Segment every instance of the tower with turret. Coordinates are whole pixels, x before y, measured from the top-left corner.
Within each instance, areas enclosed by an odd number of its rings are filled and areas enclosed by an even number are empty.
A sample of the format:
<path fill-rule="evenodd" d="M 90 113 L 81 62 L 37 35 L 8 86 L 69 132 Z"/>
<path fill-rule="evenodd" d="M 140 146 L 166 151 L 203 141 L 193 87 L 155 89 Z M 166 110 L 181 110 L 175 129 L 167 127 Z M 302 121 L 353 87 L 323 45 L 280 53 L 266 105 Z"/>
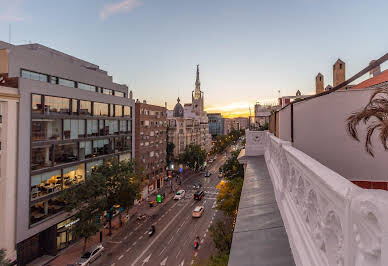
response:
<path fill-rule="evenodd" d="M 345 81 L 345 63 L 341 60 L 339 58 L 333 66 L 333 86 L 335 87 Z"/>
<path fill-rule="evenodd" d="M 200 88 L 199 68 L 199 65 L 197 65 L 196 78 L 195 86 L 195 90 L 193 91 L 192 92 L 192 110 L 198 115 L 202 112 L 204 111 L 204 95 Z"/>
<path fill-rule="evenodd" d="M 324 90 L 324 76 L 320 73 L 318 73 L 315 79 L 316 87 L 316 94 L 322 93 Z"/>

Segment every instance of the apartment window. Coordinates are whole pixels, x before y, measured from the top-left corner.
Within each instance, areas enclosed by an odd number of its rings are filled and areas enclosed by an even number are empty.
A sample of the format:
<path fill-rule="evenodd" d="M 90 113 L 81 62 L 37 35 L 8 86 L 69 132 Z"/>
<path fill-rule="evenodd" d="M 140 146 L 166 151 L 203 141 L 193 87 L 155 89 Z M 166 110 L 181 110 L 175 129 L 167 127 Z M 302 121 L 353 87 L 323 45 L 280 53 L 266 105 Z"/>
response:
<path fill-rule="evenodd" d="M 96 87 L 94 86 L 79 82 L 78 83 L 78 88 L 84 90 L 94 92 L 96 92 Z"/>
<path fill-rule="evenodd" d="M 42 113 L 43 111 L 42 101 L 42 97 L 41 95 L 37 95 L 33 94 L 32 97 L 32 112 L 35 113 Z"/>
<path fill-rule="evenodd" d="M 111 104 L 109 106 L 109 116 L 112 117 L 114 116 L 114 106 L 115 105 Z"/>
<path fill-rule="evenodd" d="M 125 97 L 125 94 L 123 92 L 115 91 L 115 96 L 121 97 Z"/>
<path fill-rule="evenodd" d="M 61 78 L 58 79 L 58 84 L 63 86 L 75 88 L 75 82 L 73 81 Z"/>
<path fill-rule="evenodd" d="M 111 123 L 113 123 L 113 134 L 118 134 L 119 132 L 119 126 L 118 122 L 120 121 L 116 120 L 111 120 Z"/>
<path fill-rule="evenodd" d="M 98 129 L 99 131 L 99 135 L 101 136 L 105 135 L 105 133 L 104 120 L 100 120 L 98 121 L 99 125 Z"/>
<path fill-rule="evenodd" d="M 58 77 L 52 76 L 50 76 L 50 83 L 53 84 L 58 84 Z"/>
<path fill-rule="evenodd" d="M 85 164 L 80 164 L 78 165 L 66 168 L 63 169 L 63 189 L 66 189 L 74 185 L 81 183 L 85 181 Z"/>
<path fill-rule="evenodd" d="M 117 138 L 114 138 L 114 146 L 115 152 L 123 151 L 124 149 L 124 139 L 119 137 L 115 137 Z"/>
<path fill-rule="evenodd" d="M 31 170 L 35 170 L 45 168 L 52 166 L 53 150 L 53 146 L 51 145 L 44 145 L 46 146 L 36 147 L 32 148 L 31 159 Z"/>
<path fill-rule="evenodd" d="M 78 114 L 78 100 L 74 99 L 72 99 L 72 114 Z"/>
<path fill-rule="evenodd" d="M 89 137 L 94 136 L 98 136 L 98 120 L 87 120 L 87 136 Z"/>
<path fill-rule="evenodd" d="M 86 101 L 80 100 L 80 105 L 79 114 L 82 115 L 91 115 L 92 113 L 91 103 L 90 101 Z"/>
<path fill-rule="evenodd" d="M 48 114 L 69 114 L 70 112 L 70 100 L 66 98 L 57 97 L 49 96 L 45 96 L 45 113 Z"/>
<path fill-rule="evenodd" d="M 84 160 L 84 159 L 93 157 L 92 148 L 92 141 L 81 141 L 80 143 L 80 147 L 79 154 L 80 160 Z"/>
<path fill-rule="evenodd" d="M 124 117 L 131 117 L 131 107 L 127 106 L 124 106 Z"/>
<path fill-rule="evenodd" d="M 89 176 L 94 170 L 95 169 L 99 166 L 103 165 L 103 160 L 96 160 L 98 161 L 93 161 L 86 164 L 86 176 Z"/>
<path fill-rule="evenodd" d="M 109 89 L 107 89 L 103 88 L 102 91 L 103 94 L 109 95 L 113 95 L 113 90 Z"/>
<path fill-rule="evenodd" d="M 66 139 L 76 139 L 81 138 L 85 136 L 85 120 L 72 120 L 66 119 L 64 120 L 63 129 L 63 138 Z"/>
<path fill-rule="evenodd" d="M 113 120 L 105 120 L 105 126 L 104 135 L 113 135 Z"/>
<path fill-rule="evenodd" d="M 132 120 L 127 120 L 128 122 L 128 132 L 132 132 Z"/>
<path fill-rule="evenodd" d="M 131 137 L 130 136 L 126 136 L 125 138 L 124 136 L 124 150 L 130 150 L 132 146 L 131 139 Z"/>
<path fill-rule="evenodd" d="M 48 82 L 48 75 L 42 74 L 35 72 L 22 69 L 21 72 L 22 79 L 23 78 L 34 80 L 45 82 Z"/>
<path fill-rule="evenodd" d="M 123 106 L 121 105 L 115 105 L 115 117 L 122 117 L 123 115 Z"/>
<path fill-rule="evenodd" d="M 60 164 L 73 162 L 77 160 L 78 160 L 78 143 L 71 143 L 69 144 L 64 144 L 56 145 L 55 148 L 55 160 L 54 158 L 55 165 L 59 165 Z"/>
<path fill-rule="evenodd" d="M 60 212 L 64 210 L 65 203 L 62 197 L 56 197 L 40 202 L 36 203 L 30 207 L 30 224 L 34 224 Z"/>
<path fill-rule="evenodd" d="M 32 128 L 32 141 L 47 140 L 59 140 L 61 139 L 62 129 L 62 120 L 58 119 L 32 119 L 31 130 Z"/>
<path fill-rule="evenodd" d="M 128 129 L 127 124 L 127 120 L 121 120 L 120 123 L 120 132 L 127 132 Z"/>
<path fill-rule="evenodd" d="M 62 188 L 61 171 L 59 170 L 55 170 L 57 171 L 52 171 L 36 175 L 31 176 L 31 200 L 35 200 L 41 197 L 60 191 Z"/>
<path fill-rule="evenodd" d="M 96 116 L 108 116 L 109 107 L 108 104 L 103 103 L 99 103 L 95 102 L 94 104 L 93 115 Z"/>
<path fill-rule="evenodd" d="M 112 153 L 112 145 L 109 140 L 110 139 L 102 139 L 104 140 L 99 140 L 93 141 L 93 155 L 103 155 Z"/>

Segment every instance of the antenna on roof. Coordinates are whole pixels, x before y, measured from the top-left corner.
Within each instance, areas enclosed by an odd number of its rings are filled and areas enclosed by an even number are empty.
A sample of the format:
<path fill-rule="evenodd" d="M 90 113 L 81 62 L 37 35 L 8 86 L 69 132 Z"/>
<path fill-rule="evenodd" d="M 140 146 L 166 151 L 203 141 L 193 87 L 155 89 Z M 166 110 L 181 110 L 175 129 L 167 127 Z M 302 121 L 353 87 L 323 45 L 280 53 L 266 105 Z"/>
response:
<path fill-rule="evenodd" d="M 11 45 L 11 24 L 9 24 L 9 42 Z"/>

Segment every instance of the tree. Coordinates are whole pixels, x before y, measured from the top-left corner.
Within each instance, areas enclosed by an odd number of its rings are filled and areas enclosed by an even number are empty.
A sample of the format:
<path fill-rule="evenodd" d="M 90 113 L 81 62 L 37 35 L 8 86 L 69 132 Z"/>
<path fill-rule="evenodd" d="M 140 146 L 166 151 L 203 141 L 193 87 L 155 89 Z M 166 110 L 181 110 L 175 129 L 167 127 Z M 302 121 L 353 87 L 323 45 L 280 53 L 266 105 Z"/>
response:
<path fill-rule="evenodd" d="M 166 162 L 167 166 L 169 166 L 173 160 L 173 156 L 175 147 L 175 144 L 171 142 L 167 142 L 166 151 Z"/>
<path fill-rule="evenodd" d="M 237 177 L 229 181 L 221 181 L 218 186 L 219 190 L 219 194 L 217 196 L 217 209 L 221 210 L 227 215 L 231 217 L 235 217 L 237 213 L 243 184 L 243 177 Z"/>
<path fill-rule="evenodd" d="M 0 249 L 0 266 L 6 266 L 10 265 L 10 261 L 7 259 L 6 258 L 6 253 L 4 249 Z"/>
<path fill-rule="evenodd" d="M 191 145 L 187 145 L 183 154 L 181 154 L 180 159 L 182 162 L 190 168 L 196 170 L 198 170 L 204 163 L 206 161 L 207 153 L 200 145 L 190 144 Z"/>
<path fill-rule="evenodd" d="M 243 177 L 244 175 L 244 170 L 243 165 L 240 164 L 237 158 L 240 152 L 240 150 L 237 150 L 232 152 L 230 157 L 225 163 L 222 168 L 222 172 L 223 172 L 225 177 L 230 180 L 236 177 Z"/>
<path fill-rule="evenodd" d="M 215 223 L 215 225 L 210 226 L 209 230 L 210 230 L 213 241 L 219 253 L 224 254 L 229 254 L 232 242 L 233 234 L 233 221 L 231 218 L 227 218 L 222 221 L 220 220 Z"/>
<path fill-rule="evenodd" d="M 367 132 L 364 143 L 366 151 L 373 157 L 374 157 L 373 147 L 371 139 L 375 132 L 379 132 L 378 135 L 379 139 L 385 150 L 388 150 L 387 142 L 388 136 L 388 88 L 378 88 L 371 96 L 367 105 L 363 109 L 358 112 L 355 112 L 347 118 L 347 130 L 353 139 L 360 141 L 358 134 L 358 127 L 361 121 L 366 125 L 369 121 L 369 125 L 367 128 Z"/>

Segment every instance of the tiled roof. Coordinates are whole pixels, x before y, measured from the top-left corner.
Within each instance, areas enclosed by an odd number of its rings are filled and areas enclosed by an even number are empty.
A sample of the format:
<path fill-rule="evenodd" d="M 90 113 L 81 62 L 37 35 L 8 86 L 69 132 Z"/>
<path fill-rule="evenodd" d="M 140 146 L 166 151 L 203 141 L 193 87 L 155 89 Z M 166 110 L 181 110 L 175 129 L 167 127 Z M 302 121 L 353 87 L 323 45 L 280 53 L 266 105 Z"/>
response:
<path fill-rule="evenodd" d="M 376 76 L 366 80 L 351 88 L 354 89 L 368 88 L 378 84 L 383 83 L 388 81 L 388 69 L 387 69 Z"/>

